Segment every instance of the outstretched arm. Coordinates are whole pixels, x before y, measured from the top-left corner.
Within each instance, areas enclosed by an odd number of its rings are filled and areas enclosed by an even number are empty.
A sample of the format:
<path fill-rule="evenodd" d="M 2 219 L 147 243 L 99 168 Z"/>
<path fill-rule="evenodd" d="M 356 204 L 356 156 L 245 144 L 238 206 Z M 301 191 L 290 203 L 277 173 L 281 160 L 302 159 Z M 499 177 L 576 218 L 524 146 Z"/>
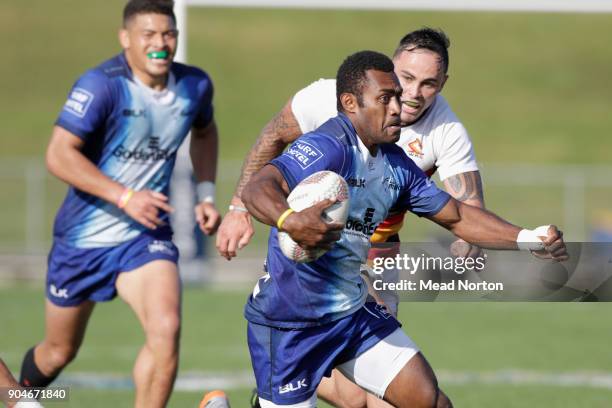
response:
<path fill-rule="evenodd" d="M 460 173 L 446 178 L 443 182 L 445 188 L 448 193 L 457 200 L 466 204 L 480 208 L 485 208 L 483 194 L 482 181 L 481 176 L 479 171 L 467 171 L 469 172 Z"/>
<path fill-rule="evenodd" d="M 448 229 L 456 235 L 473 244 L 490 249 L 519 249 L 518 243 L 524 240 L 524 236 L 533 236 L 533 234 L 526 234 L 522 228 L 509 223 L 490 211 L 465 204 L 453 198 L 436 214 L 428 218 Z M 554 226 L 550 226 L 546 232 L 546 236 L 540 236 L 543 243 L 543 252 L 535 254 L 540 256 L 562 261 L 568 259 L 567 251 L 562 238 L 562 233 Z"/>
<path fill-rule="evenodd" d="M 282 153 L 286 146 L 299 137 L 302 133 L 291 108 L 291 101 L 290 99 L 280 112 L 264 127 L 255 143 L 249 152 L 243 164 L 240 177 L 234 195 L 231 200 L 231 209 L 224 218 L 219 229 L 216 245 L 220 254 L 229 260 L 236 255 L 236 250 L 247 245 L 254 233 L 250 214 L 244 210 L 245 206 L 240 197 L 244 188 L 254 174 L 258 171 L 268 162 Z"/>
<path fill-rule="evenodd" d="M 482 183 L 481 177 L 479 171 L 470 171 L 450 176 L 443 181 L 444 186 L 447 192 L 453 197 L 459 201 L 479 208 L 485 208 L 484 203 Z M 472 258 L 482 256 L 482 251 L 478 246 L 470 244 L 463 239 L 459 238 L 451 244 L 451 252 L 454 256 Z"/>

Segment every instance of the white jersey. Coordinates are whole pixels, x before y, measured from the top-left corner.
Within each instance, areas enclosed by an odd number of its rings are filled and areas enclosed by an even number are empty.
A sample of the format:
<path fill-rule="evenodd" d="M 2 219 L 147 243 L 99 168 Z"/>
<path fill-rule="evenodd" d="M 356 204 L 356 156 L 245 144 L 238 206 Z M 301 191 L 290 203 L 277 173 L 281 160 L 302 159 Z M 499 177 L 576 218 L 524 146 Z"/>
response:
<path fill-rule="evenodd" d="M 402 149 L 415 163 L 423 171 L 430 176 L 437 170 L 441 180 L 457 174 L 479 170 L 476 161 L 471 141 L 465 128 L 451 109 L 444 97 L 438 94 L 430 107 L 420 119 L 415 123 L 402 129 L 400 139 L 397 143 Z M 313 131 L 329 119 L 337 115 L 336 100 L 336 81 L 332 79 L 320 79 L 295 94 L 291 104 L 292 111 L 303 133 Z"/>

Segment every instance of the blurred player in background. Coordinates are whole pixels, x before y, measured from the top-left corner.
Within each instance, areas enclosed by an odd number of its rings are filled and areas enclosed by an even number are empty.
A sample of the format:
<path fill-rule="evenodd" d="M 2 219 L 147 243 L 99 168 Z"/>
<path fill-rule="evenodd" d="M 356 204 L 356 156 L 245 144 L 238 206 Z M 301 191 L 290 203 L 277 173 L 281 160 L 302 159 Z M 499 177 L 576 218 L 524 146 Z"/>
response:
<path fill-rule="evenodd" d="M 125 5 L 119 39 L 124 52 L 88 71 L 76 81 L 56 122 L 46 156 L 49 172 L 71 185 L 56 218 L 53 245 L 48 259 L 45 339 L 26 353 L 22 366 L 20 383 L 25 386 L 47 387 L 76 355 L 83 339 L 87 324 L 96 302 L 109 301 L 118 294 L 134 311 L 144 330 L 146 341 L 136 360 L 133 372 L 136 389 L 135 406 L 148 408 L 165 406 L 173 386 L 178 363 L 181 310 L 181 284 L 177 268 L 178 251 L 172 241 L 167 194 L 177 150 L 191 130 L 190 152 L 198 185 L 198 202 L 195 211 L 200 228 L 207 234 L 215 233 L 221 218 L 214 206 L 214 184 L 216 168 L 218 136 L 213 114 L 213 87 L 209 76 L 200 69 L 173 62 L 178 36 L 172 0 L 131 0 Z"/>
<path fill-rule="evenodd" d="M 365 262 L 372 232 L 349 227 L 368 216 L 376 224 L 382 222 L 389 212 L 408 210 L 433 221 L 466 240 L 493 249 L 518 249 L 521 242 L 537 242 L 542 256 L 560 261 L 567 259 L 567 253 L 559 231 L 553 226 L 543 227 L 542 240 L 532 231 L 512 225 L 488 211 L 462 203 L 436 187 L 395 143 L 400 139 L 401 88 L 391 60 L 380 53 L 365 51 L 350 55 L 339 68 L 337 76 L 337 105 L 340 113 L 315 130 L 300 137 L 285 153 L 273 160 L 254 175 L 243 191 L 242 197 L 250 213 L 262 222 L 272 226 L 268 247 L 266 275 L 259 280 L 245 307 L 245 315 L 248 321 L 248 340 L 261 408 L 282 407 L 311 408 L 316 406 L 316 387 L 335 367 L 353 382 L 397 407 L 450 407 L 451 403 L 438 386 L 433 370 L 412 340 L 401 330 L 398 321 L 377 304 L 366 302 L 367 291 L 359 272 L 361 263 Z M 321 212 L 334 201 L 326 200 L 297 213 L 288 207 L 286 197 L 302 180 L 321 170 L 333 171 L 345 179 L 364 179 L 363 183 L 349 185 L 350 194 L 349 221 L 346 225 L 324 222 Z M 330 250 L 314 262 L 297 263 L 284 256 L 278 244 L 278 231 L 287 232 L 296 243 L 307 249 L 325 248 Z M 308 165 L 299 159 L 308 156 Z"/>
<path fill-rule="evenodd" d="M 402 38 L 394 54 L 395 72 L 403 89 L 401 112 L 402 131 L 398 145 L 429 177 L 438 171 L 447 192 L 458 200 L 471 205 L 484 208 L 481 178 L 469 135 L 444 98 L 440 93 L 448 78 L 449 57 L 448 50 L 450 43 L 444 31 L 424 28 L 409 33 Z M 217 237 L 217 246 L 221 255 L 229 259 L 236 256 L 236 250 L 247 245 L 253 233 L 250 215 L 244 209 L 244 205 L 240 199 L 241 191 L 253 173 L 282 152 L 284 148 L 302 134 L 314 130 L 329 119 L 337 115 L 336 102 L 336 80 L 324 79 L 315 82 L 295 94 L 278 114 L 266 126 L 248 155 L 243 166 L 241 177 L 231 203 L 230 210 L 224 218 Z M 320 391 L 321 397 L 339 406 L 350 403 L 354 406 L 365 406 L 366 394 L 360 389 L 344 379 L 337 371 L 330 380 L 324 379 Z M 371 242 L 399 242 L 398 233 L 403 223 L 404 212 L 391 215 L 379 225 Z M 475 257 L 480 255 L 480 249 L 459 239 L 451 246 L 454 256 Z M 392 312 L 397 313 L 397 300 L 389 291 L 380 295 Z M 378 405 L 376 400 L 368 395 L 370 408 Z M 382 255 L 373 252 L 370 257 Z M 381 402 L 379 406 L 389 406 Z"/>

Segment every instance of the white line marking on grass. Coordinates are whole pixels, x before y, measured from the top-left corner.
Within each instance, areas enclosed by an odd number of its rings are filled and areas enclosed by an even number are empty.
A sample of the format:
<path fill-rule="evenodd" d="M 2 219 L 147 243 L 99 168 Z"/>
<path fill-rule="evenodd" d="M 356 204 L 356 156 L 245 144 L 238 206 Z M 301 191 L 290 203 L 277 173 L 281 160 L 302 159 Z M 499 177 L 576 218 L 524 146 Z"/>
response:
<path fill-rule="evenodd" d="M 526 370 L 513 369 L 503 370 L 483 372 L 460 372 L 444 370 L 439 370 L 438 376 L 440 383 L 457 385 L 470 384 L 501 384 L 524 385 L 543 385 L 565 387 L 580 387 L 612 389 L 612 373 L 608 372 L 587 371 L 565 372 L 542 372 Z"/>
<path fill-rule="evenodd" d="M 544 372 L 527 370 L 511 369 L 507 370 L 487 371 L 462 371 L 438 370 L 439 382 L 444 385 L 500 384 L 525 385 L 541 385 L 561 387 L 579 387 L 596 388 L 612 390 L 612 372 L 590 371 L 558 372 Z M 175 385 L 175 391 L 201 391 L 213 389 L 228 389 L 251 388 L 255 386 L 253 375 L 251 371 L 224 372 L 204 372 L 196 371 L 182 373 L 178 378 Z M 88 372 L 84 373 L 73 373 L 61 376 L 58 381 L 58 385 L 89 389 L 133 389 L 133 383 L 131 378 L 125 375 Z"/>

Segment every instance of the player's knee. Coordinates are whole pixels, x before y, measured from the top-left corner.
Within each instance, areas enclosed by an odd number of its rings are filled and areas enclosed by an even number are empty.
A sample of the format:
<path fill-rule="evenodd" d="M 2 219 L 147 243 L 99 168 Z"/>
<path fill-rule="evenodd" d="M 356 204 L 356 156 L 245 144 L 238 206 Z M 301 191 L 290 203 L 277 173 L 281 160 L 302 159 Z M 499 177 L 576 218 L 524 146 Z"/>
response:
<path fill-rule="evenodd" d="M 79 347 L 75 345 L 65 345 L 53 344 L 48 349 L 49 351 L 47 357 L 50 365 L 57 369 L 62 368 L 69 364 L 76 356 L 78 352 Z"/>
<path fill-rule="evenodd" d="M 442 390 L 438 390 L 438 396 L 436 408 L 453 408 L 453 407 L 452 403 L 448 397 Z"/>
<path fill-rule="evenodd" d="M 163 346 L 164 348 L 170 346 L 174 348 L 178 343 L 181 327 L 180 317 L 175 314 L 166 314 L 166 315 L 155 318 L 147 325 L 147 341 L 151 343 L 155 346 Z"/>
<path fill-rule="evenodd" d="M 433 383 L 429 383 L 420 387 L 415 399 L 416 399 L 416 403 L 413 405 L 409 405 L 412 406 L 426 408 L 435 408 L 437 407 L 439 392 L 437 385 Z"/>
<path fill-rule="evenodd" d="M 367 395 L 365 391 L 357 386 L 355 386 L 350 388 L 350 390 L 343 390 L 343 392 L 339 394 L 341 400 L 343 404 L 342 406 L 346 408 L 367 408 Z"/>
<path fill-rule="evenodd" d="M 435 382 L 424 381 L 409 390 L 403 391 L 393 397 L 393 401 L 390 401 L 393 405 L 399 408 L 406 408 L 410 407 L 421 408 L 438 408 L 439 390 Z"/>

